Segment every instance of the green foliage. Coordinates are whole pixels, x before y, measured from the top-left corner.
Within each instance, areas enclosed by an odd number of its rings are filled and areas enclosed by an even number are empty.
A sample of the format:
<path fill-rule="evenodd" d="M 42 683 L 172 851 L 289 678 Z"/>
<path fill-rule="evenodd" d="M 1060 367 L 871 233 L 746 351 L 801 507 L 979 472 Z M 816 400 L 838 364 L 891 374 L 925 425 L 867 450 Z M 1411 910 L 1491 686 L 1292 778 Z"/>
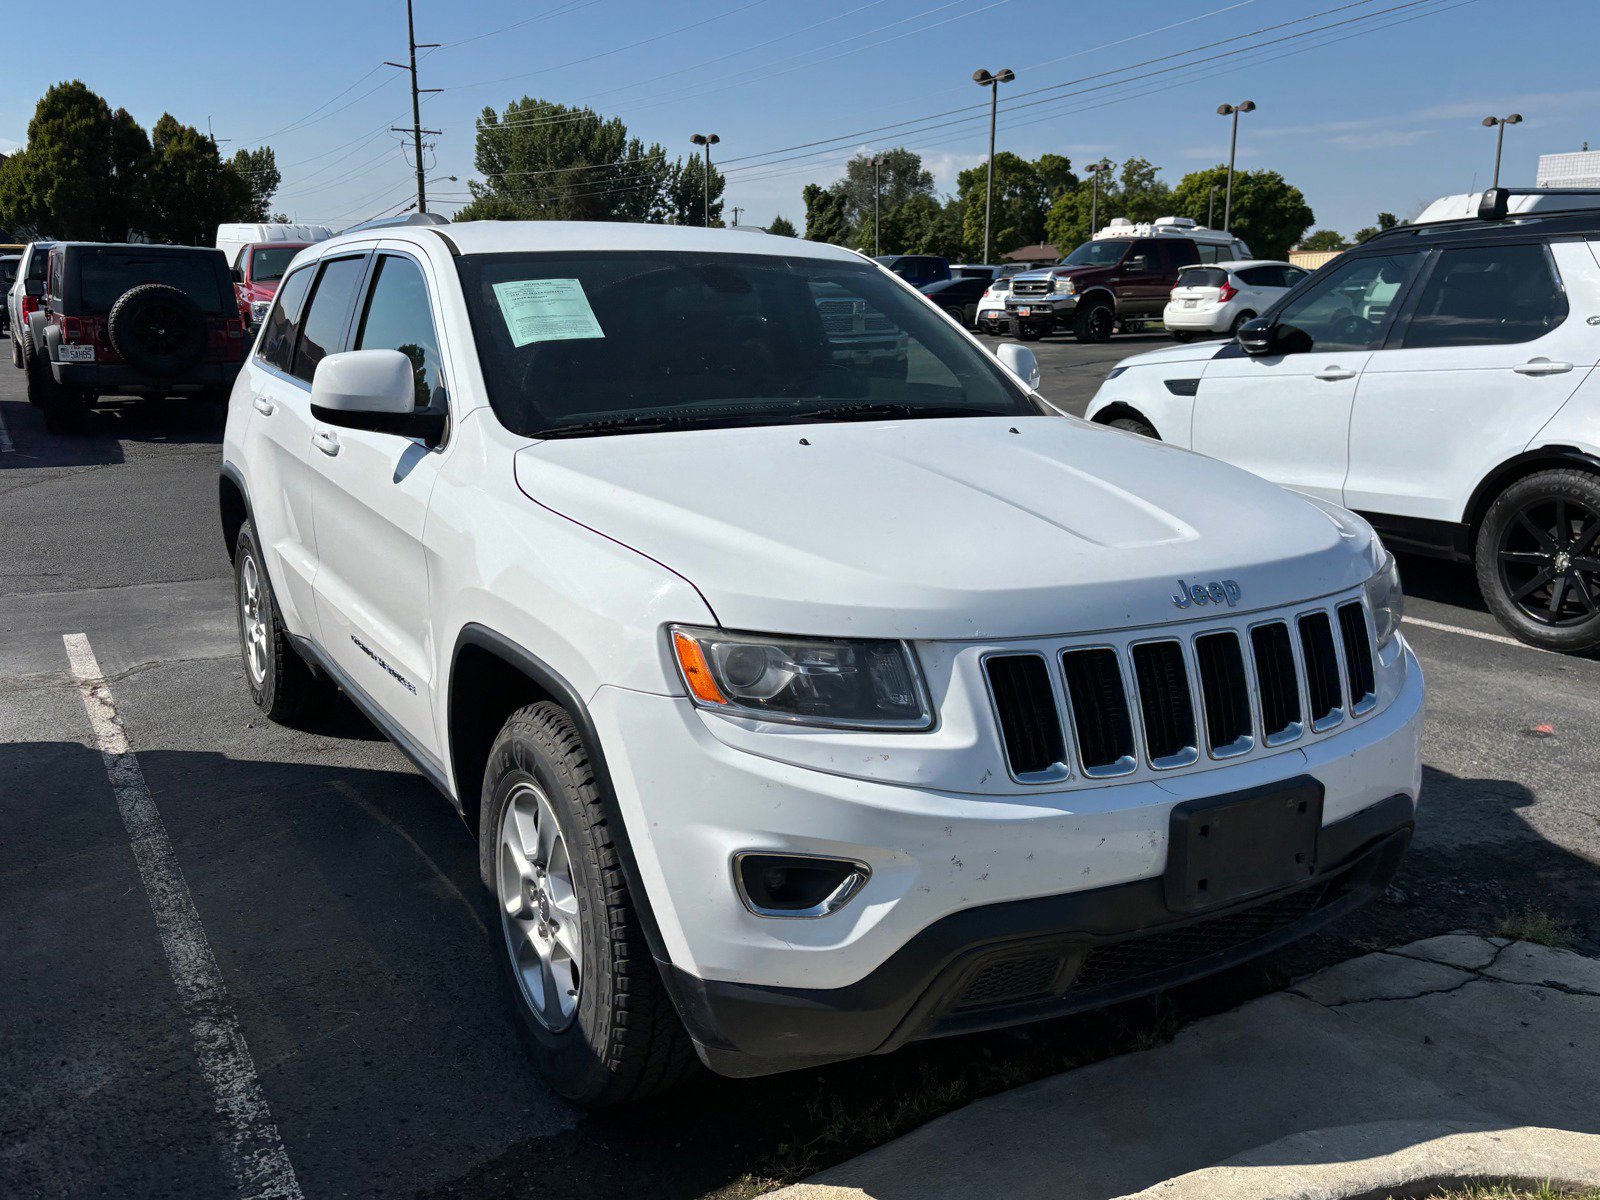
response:
<path fill-rule="evenodd" d="M 1056 245 L 1064 255 L 1093 236 L 1096 222 L 1102 229 L 1114 218 L 1124 218 L 1136 222 L 1147 222 L 1173 213 L 1173 193 L 1159 177 L 1159 169 L 1144 158 L 1133 157 L 1124 162 L 1119 171 L 1102 173 L 1096 204 L 1094 182 L 1086 180 L 1057 196 L 1046 217 L 1044 239 Z"/>
<path fill-rule="evenodd" d="M 1394 213 L 1380 212 L 1374 226 L 1363 227 L 1354 234 L 1352 239 L 1355 244 L 1359 244 L 1368 240 L 1379 233 L 1394 228 L 1400 223 L 1399 219 Z"/>
<path fill-rule="evenodd" d="M 230 170 L 244 182 L 247 198 L 243 214 L 239 219 L 247 221 L 268 221 L 272 219 L 270 203 L 281 181 L 281 175 L 276 165 L 275 152 L 269 147 L 261 147 L 254 150 L 239 149 L 228 163 Z"/>
<path fill-rule="evenodd" d="M 939 255 L 953 260 L 962 257 L 962 219 L 960 204 L 953 200 L 940 201 L 929 195 L 919 195 L 910 198 L 883 216 L 882 245 L 885 252 Z"/>
<path fill-rule="evenodd" d="M 807 184 L 802 193 L 806 208 L 806 226 L 805 237 L 810 240 L 842 245 L 850 244 L 852 231 L 844 198 L 836 188 L 824 188 L 816 184 Z"/>
<path fill-rule="evenodd" d="M 485 179 L 468 183 L 474 199 L 457 216 L 458 220 L 493 219 L 609 220 L 663 222 L 698 225 L 703 224 L 705 169 L 699 154 L 691 154 L 686 160 L 669 158 L 663 146 L 631 137 L 620 118 L 605 118 L 590 108 L 570 107 L 524 96 L 500 113 L 485 107 L 478 126 L 475 165 Z M 711 174 L 711 223 L 720 224 L 725 178 L 713 167 Z"/>
<path fill-rule="evenodd" d="M 250 203 L 249 183 L 222 161 L 215 141 L 192 126 L 184 125 L 170 114 L 163 114 L 152 130 L 150 155 L 138 190 L 139 228 L 152 240 L 194 245 L 208 244 L 220 223 L 239 219 Z"/>
<path fill-rule="evenodd" d="M 995 154 L 991 252 L 995 257 L 1017 247 L 1045 241 L 1047 218 L 1055 199 L 1080 185 L 1067 158 L 1051 154 L 1032 162 L 1008 151 Z M 962 241 L 966 256 L 979 261 L 984 251 L 984 234 L 987 197 L 988 162 L 959 173 L 956 184 L 963 214 Z"/>
<path fill-rule="evenodd" d="M 1300 190 L 1286 182 L 1280 173 L 1272 170 L 1235 171 L 1233 190 L 1232 231 L 1247 242 L 1255 256 L 1283 259 L 1291 246 L 1297 244 L 1314 222 L 1314 214 Z M 1204 221 L 1212 185 L 1219 186 L 1217 213 L 1220 220 L 1227 174 L 1226 166 L 1221 165 L 1184 176 L 1172 193 L 1174 213 Z"/>
<path fill-rule="evenodd" d="M 920 155 L 903 147 L 878 153 L 877 184 L 880 195 L 880 213 L 886 215 L 914 198 L 932 198 L 934 194 L 933 175 L 923 167 Z M 851 244 L 870 248 L 873 244 L 874 192 L 873 154 L 859 153 L 847 163 L 844 177 L 832 185 L 843 201 L 846 220 L 852 231 Z"/>
<path fill-rule="evenodd" d="M 1346 248 L 1346 243 L 1342 236 L 1333 230 L 1321 229 L 1308 234 L 1300 243 L 1300 248 L 1309 251 L 1334 251 Z"/>
<path fill-rule="evenodd" d="M 767 228 L 767 232 L 775 235 L 791 237 L 797 237 L 797 232 L 794 224 L 781 215 L 777 215 Z"/>
<path fill-rule="evenodd" d="M 51 86 L 39 103 L 28 127 L 28 144 L 0 170 L 0 225 L 31 227 L 59 238 L 85 240 L 124 240 L 134 222 L 137 184 L 151 146 L 142 129 L 124 109 L 112 111 L 106 101 L 77 80 Z"/>
<path fill-rule="evenodd" d="M 125 109 L 112 110 L 107 102 L 78 80 L 52 86 L 41 99 L 29 124 L 27 145 L 0 169 L 0 225 L 32 228 L 44 235 L 71 240 L 123 241 L 135 233 L 155 241 L 209 244 L 219 223 L 264 219 L 279 178 L 272 149 L 241 151 L 225 164 L 211 138 L 165 113 L 149 137 Z"/>

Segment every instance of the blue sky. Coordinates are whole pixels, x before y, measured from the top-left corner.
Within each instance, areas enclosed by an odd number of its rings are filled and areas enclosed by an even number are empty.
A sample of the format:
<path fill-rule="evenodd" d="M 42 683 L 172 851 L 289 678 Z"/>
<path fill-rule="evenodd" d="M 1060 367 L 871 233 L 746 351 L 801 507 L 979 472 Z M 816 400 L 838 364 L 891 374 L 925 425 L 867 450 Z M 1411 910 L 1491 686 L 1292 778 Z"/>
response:
<path fill-rule="evenodd" d="M 423 85 L 446 89 L 424 104 L 424 124 L 443 131 L 427 158 L 436 207 L 451 211 L 472 174 L 474 121 L 481 110 L 529 94 L 622 116 L 634 133 L 686 154 L 691 132 L 716 130 L 741 221 L 765 223 L 778 212 L 802 224 L 802 185 L 833 180 L 853 151 L 904 144 L 922 153 L 941 190 L 952 190 L 956 171 L 983 161 L 987 135 L 986 95 L 969 80 L 974 68 L 1014 68 L 1019 78 L 1003 92 L 998 145 L 1028 156 L 1051 150 L 1079 162 L 1141 154 L 1161 166 L 1168 181 L 1226 157 L 1228 122 L 1213 111 L 1220 102 L 1254 99 L 1260 108 L 1241 121 L 1240 166 L 1276 168 L 1305 192 L 1320 225 L 1351 233 L 1383 209 L 1407 216 L 1438 195 L 1487 185 L 1495 135 L 1479 124 L 1485 114 L 1521 111 L 1527 122 L 1508 131 L 1504 182 L 1531 184 L 1537 155 L 1600 145 L 1600 93 L 1592 53 L 1600 38 L 1600 0 L 1144 0 L 1130 5 L 1071 0 L 538 0 L 417 0 L 417 39 L 448 44 L 422 59 Z M 73 34 L 29 39 L 27 52 L 9 55 L 0 94 L 0 152 L 21 144 L 37 97 L 52 83 L 76 76 L 149 127 L 164 109 L 237 145 L 272 144 L 285 177 L 276 206 L 299 219 L 347 223 L 405 203 L 414 187 L 407 151 L 386 128 L 410 120 L 402 73 L 379 64 L 405 57 L 404 0 L 280 0 L 271 6 L 143 0 L 136 8 L 94 0 L 73 7 Z"/>

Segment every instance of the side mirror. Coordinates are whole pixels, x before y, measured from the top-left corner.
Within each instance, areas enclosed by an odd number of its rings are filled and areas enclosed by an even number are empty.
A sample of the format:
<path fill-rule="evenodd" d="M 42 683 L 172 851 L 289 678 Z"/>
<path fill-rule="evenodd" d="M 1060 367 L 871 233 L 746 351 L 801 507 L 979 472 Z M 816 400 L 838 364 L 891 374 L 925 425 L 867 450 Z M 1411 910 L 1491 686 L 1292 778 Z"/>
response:
<path fill-rule="evenodd" d="M 1242 324 L 1238 330 L 1237 339 L 1242 349 L 1249 355 L 1266 355 L 1272 351 L 1274 326 L 1268 319 L 1256 318 Z"/>
<path fill-rule="evenodd" d="M 414 365 L 404 353 L 389 349 L 370 349 L 328 355 L 319 362 L 312 382 L 311 409 L 314 419 L 334 426 L 417 438 L 431 446 L 443 440 L 447 415 L 435 409 L 416 409 L 417 387 Z"/>
<path fill-rule="evenodd" d="M 1036 355 L 1030 348 L 1017 343 L 1007 343 L 1000 344 L 995 353 L 1001 365 L 1031 389 L 1036 389 L 1041 385 L 1042 378 Z"/>
<path fill-rule="evenodd" d="M 231 278 L 234 283 L 244 283 L 244 274 L 240 267 L 234 266 L 231 270 Z"/>

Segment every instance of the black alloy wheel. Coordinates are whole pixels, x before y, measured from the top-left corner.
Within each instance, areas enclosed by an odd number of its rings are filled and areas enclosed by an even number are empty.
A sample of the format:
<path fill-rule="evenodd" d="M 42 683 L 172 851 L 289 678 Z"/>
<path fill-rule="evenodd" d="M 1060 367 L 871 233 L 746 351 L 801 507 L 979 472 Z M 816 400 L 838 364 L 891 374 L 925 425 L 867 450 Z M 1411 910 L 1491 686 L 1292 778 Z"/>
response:
<path fill-rule="evenodd" d="M 1490 507 L 1479 535 L 1476 558 L 1480 586 L 1495 615 L 1522 640 L 1553 650 L 1572 652 L 1600 648 L 1600 478 L 1579 470 L 1544 471 L 1511 484 Z"/>
<path fill-rule="evenodd" d="M 1074 317 L 1074 331 L 1078 341 L 1084 343 L 1105 343 L 1110 341 L 1115 330 L 1116 319 L 1112 306 L 1102 301 L 1080 307 Z"/>

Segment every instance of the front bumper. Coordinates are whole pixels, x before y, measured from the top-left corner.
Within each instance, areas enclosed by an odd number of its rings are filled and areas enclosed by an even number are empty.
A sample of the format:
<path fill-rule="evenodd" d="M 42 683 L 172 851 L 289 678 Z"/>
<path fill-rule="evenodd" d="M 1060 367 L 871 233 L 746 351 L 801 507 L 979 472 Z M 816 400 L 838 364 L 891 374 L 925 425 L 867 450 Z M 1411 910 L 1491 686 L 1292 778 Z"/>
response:
<path fill-rule="evenodd" d="M 1411 839 L 1416 803 L 1410 795 L 1399 794 L 1321 830 L 1318 861 L 1329 863 L 1306 883 L 1200 916 L 1174 919 L 1160 879 L 966 910 L 924 929 L 885 964 L 857 983 L 837 990 L 786 988 L 703 980 L 670 965 L 662 969 L 704 1063 L 724 1076 L 749 1077 L 893 1051 L 910 1042 L 1042 1020 L 1113 1004 L 1211 974 L 1279 948 L 1337 919 L 1381 893 L 1394 877 Z"/>
<path fill-rule="evenodd" d="M 1002 787 L 973 767 L 967 792 L 938 784 L 983 733 L 959 717 L 967 703 L 948 703 L 942 725 L 910 744 L 731 720 L 693 708 L 686 699 L 603 686 L 590 705 L 637 864 L 638 880 L 660 933 L 658 951 L 682 1012 L 708 1061 L 726 1073 L 756 1073 L 890 1048 L 912 1038 L 1050 1015 L 1061 1005 L 951 1018 L 958 983 L 945 973 L 1021 938 L 1076 943 L 1168 932 L 1193 922 L 1162 905 L 1123 902 L 1123 897 L 1161 895 L 1174 805 L 1308 776 L 1324 788 L 1319 879 L 1351 865 L 1349 857 L 1376 838 L 1409 830 L 1420 785 L 1421 672 L 1402 639 L 1387 652 L 1385 703 L 1342 732 L 1247 759 L 1180 774 L 1056 788 Z M 852 902 L 825 918 L 795 920 L 756 916 L 738 899 L 730 863 L 742 851 L 825 855 L 866 863 L 872 876 Z M 1335 906 L 1348 887 L 1291 920 L 1285 941 L 1372 894 Z M 1064 1001 L 1069 1007 L 1109 1002 L 1080 990 Z M 1235 961 L 1227 956 L 1192 967 L 1196 975 Z M 752 1006 L 775 1009 L 757 1021 L 743 1016 Z M 763 1040 L 767 1026 L 784 1033 L 779 1044 Z M 1166 986 L 1176 978 L 1163 974 L 1143 990 Z M 849 1015 L 864 1007 L 873 1015 L 863 1025 Z M 1242 951 L 1254 955 L 1278 943 L 1269 941 Z M 1071 986 L 1071 954 L 1059 978 Z M 933 1006 L 907 1025 L 916 1005 Z M 1034 914 L 1019 925 L 1007 914 Z"/>
<path fill-rule="evenodd" d="M 1007 315 L 1015 319 L 1034 321 L 1042 319 L 1064 320 L 1072 317 L 1078 305 L 1078 297 L 1073 295 L 1064 296 L 1051 294 L 1035 298 L 1008 298 L 1006 303 Z M 1022 315 L 1025 308 L 1027 315 Z"/>
<path fill-rule="evenodd" d="M 85 390 L 96 394 L 169 395 L 230 389 L 243 366 L 243 362 L 203 363 L 175 378 L 165 379 L 150 375 L 126 364 L 68 363 L 51 361 L 51 370 L 56 382 L 66 387 Z"/>

